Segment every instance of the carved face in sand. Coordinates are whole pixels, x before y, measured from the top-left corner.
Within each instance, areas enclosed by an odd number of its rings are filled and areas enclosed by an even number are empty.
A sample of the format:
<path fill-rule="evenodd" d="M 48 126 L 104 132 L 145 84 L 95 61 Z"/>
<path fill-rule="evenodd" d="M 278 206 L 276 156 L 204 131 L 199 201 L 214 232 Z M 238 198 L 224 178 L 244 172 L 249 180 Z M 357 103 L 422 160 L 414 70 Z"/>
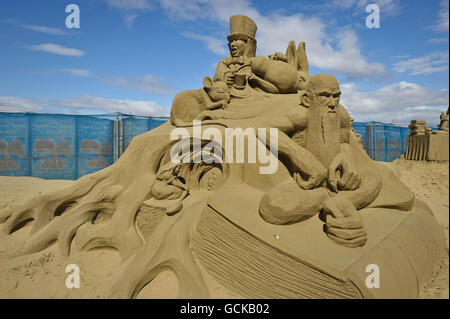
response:
<path fill-rule="evenodd" d="M 229 43 L 229 48 L 231 57 L 238 57 L 243 56 L 246 48 L 247 42 L 243 40 L 239 39 L 235 39 L 230 42 Z"/>
<path fill-rule="evenodd" d="M 297 90 L 306 90 L 307 87 L 311 78 L 311 76 L 309 73 L 302 71 L 298 71 L 297 75 L 297 79 L 296 84 L 295 86 Z"/>
<path fill-rule="evenodd" d="M 340 152 L 340 121 L 337 115 L 337 110 L 341 94 L 338 82 L 334 76 L 327 74 L 317 74 L 312 77 L 302 98 L 302 103 L 310 109 L 310 117 L 307 136 L 307 146 L 313 154 L 324 166 L 328 167 L 332 159 Z"/>
<path fill-rule="evenodd" d="M 307 98 L 312 99 L 306 103 L 312 103 L 316 102 L 322 107 L 328 110 L 328 113 L 336 113 L 336 110 L 339 104 L 341 92 L 339 86 L 338 82 L 334 76 L 327 74 L 317 74 L 311 78 L 310 82 L 307 88 Z"/>
<path fill-rule="evenodd" d="M 213 102 L 224 101 L 228 103 L 230 102 L 231 98 L 230 94 L 229 89 L 226 83 L 221 81 L 214 81 L 209 77 L 205 77 L 203 81 L 203 84 L 207 93 Z"/>

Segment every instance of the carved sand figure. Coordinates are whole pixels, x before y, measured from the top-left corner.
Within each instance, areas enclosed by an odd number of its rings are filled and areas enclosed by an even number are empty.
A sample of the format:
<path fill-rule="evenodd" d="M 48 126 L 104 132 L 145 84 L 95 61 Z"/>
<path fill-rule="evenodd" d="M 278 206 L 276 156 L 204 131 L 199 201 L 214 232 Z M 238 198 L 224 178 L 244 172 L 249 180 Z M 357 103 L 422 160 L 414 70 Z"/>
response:
<path fill-rule="evenodd" d="M 256 25 L 253 20 L 245 16 L 237 15 L 230 18 L 230 35 L 228 35 L 230 54 L 227 58 L 222 59 L 217 66 L 214 78 L 216 80 L 226 82 L 229 87 L 235 85 L 236 79 L 239 79 L 238 88 L 242 88 L 247 83 L 253 88 L 258 91 L 276 94 L 281 93 L 295 93 L 298 89 L 306 88 L 306 83 L 309 79 L 308 66 L 306 55 L 304 42 L 301 43 L 296 51 L 294 41 L 290 42 L 285 55 L 278 53 L 274 54 L 270 59 L 260 56 L 255 58 L 256 46 L 256 41 L 254 37 L 257 29 Z"/>
<path fill-rule="evenodd" d="M 174 126 L 188 126 L 192 125 L 192 121 L 198 119 L 198 117 L 204 110 L 225 109 L 230 101 L 230 94 L 227 85 L 221 81 L 214 81 L 209 77 L 205 77 L 203 81 L 204 89 L 192 90 L 182 92 L 176 95 L 173 101 L 171 112 L 171 121 Z"/>
<path fill-rule="evenodd" d="M 320 161 L 321 171 L 316 175 L 309 175 L 306 184 L 303 178 L 305 172 L 301 170 L 294 172 L 294 179 L 300 188 L 294 188 L 292 182 L 274 187 L 270 192 L 266 193 L 261 201 L 260 211 L 262 216 L 266 221 L 278 224 L 286 224 L 300 221 L 310 217 L 322 210 L 326 216 L 327 232 L 329 237 L 339 243 L 350 247 L 364 245 L 367 238 L 357 211 L 370 203 L 376 198 L 381 187 L 381 180 L 366 171 L 363 187 L 360 187 L 362 178 L 349 145 L 348 136 L 341 136 L 341 122 L 349 122 L 350 118 L 343 107 L 339 105 L 340 90 L 337 81 L 333 76 L 326 74 L 319 74 L 313 76 L 302 98 L 302 105 L 309 109 L 309 118 L 307 122 L 305 147 Z M 300 151 L 294 150 L 290 156 L 294 157 Z M 336 229 L 336 222 L 341 225 Z"/>
<path fill-rule="evenodd" d="M 405 156 L 405 159 L 420 161 L 424 160 L 429 161 L 449 161 L 449 134 L 448 127 L 449 115 L 447 109 L 447 113 L 442 112 L 440 116 L 439 130 L 433 130 L 429 128 L 425 120 L 412 120 L 409 126 L 410 130 L 410 134 L 407 139 L 407 148 Z"/>
<path fill-rule="evenodd" d="M 179 298 L 204 298 L 209 296 L 209 288 L 204 278 L 204 270 L 227 288 L 250 298 L 359 298 L 416 297 L 420 286 L 429 279 L 444 250 L 444 237 L 430 209 L 422 202 L 387 168 L 370 160 L 351 132 L 351 117 L 339 102 L 341 93 L 337 79 L 326 73 L 309 77 L 304 43 L 294 53 L 295 43 L 289 44 L 286 58 L 278 53 L 275 58 L 256 57 L 256 24 L 247 16 L 230 17 L 230 56 L 220 61 L 213 80 L 206 78 L 203 91 L 182 92 L 174 99 L 171 120 L 151 131 L 134 138 L 118 161 L 105 169 L 81 178 L 68 188 L 35 198 L 19 207 L 10 207 L 0 212 L 3 231 L 10 235 L 28 222 L 33 223 L 23 254 L 43 250 L 56 241 L 62 254 L 77 253 L 70 250 L 87 250 L 98 247 L 112 247 L 118 250 L 123 260 L 128 260 L 127 266 L 111 290 L 111 296 L 126 298 L 134 297 L 163 270 L 173 270 L 179 282 Z M 261 161 L 225 162 L 226 151 L 222 148 L 228 129 L 278 128 L 278 137 L 257 135 L 257 144 L 279 163 L 274 174 L 259 174 Z M 366 266 L 375 263 L 383 270 L 383 285 L 376 291 L 365 286 Z M 204 132 L 219 133 L 219 140 L 206 135 L 197 140 L 194 133 L 199 127 L 187 125 L 191 119 L 200 119 Z M 181 125 L 191 135 L 171 141 L 171 132 Z M 172 155 L 186 149 L 190 149 L 181 160 L 173 161 Z M 212 90 L 218 83 L 220 88 L 215 99 Z M 276 153 L 270 147 L 277 144 Z"/>
<path fill-rule="evenodd" d="M 170 215 L 182 210 L 182 202 L 188 194 L 188 187 L 180 176 L 181 164 L 169 162 L 161 167 L 157 173 L 150 192 L 152 197 L 151 199 L 144 202 L 147 206 L 165 208 L 165 212 Z"/>
<path fill-rule="evenodd" d="M 356 139 L 361 145 L 361 147 L 363 147 L 362 136 L 361 134 L 356 132 L 354 129 L 354 124 L 353 126 L 354 120 L 355 119 L 351 118 L 351 130 L 354 135 Z"/>
<path fill-rule="evenodd" d="M 448 132 L 449 130 L 449 110 L 448 108 L 446 113 L 442 112 L 440 116 L 440 118 L 439 131 L 443 131 Z"/>

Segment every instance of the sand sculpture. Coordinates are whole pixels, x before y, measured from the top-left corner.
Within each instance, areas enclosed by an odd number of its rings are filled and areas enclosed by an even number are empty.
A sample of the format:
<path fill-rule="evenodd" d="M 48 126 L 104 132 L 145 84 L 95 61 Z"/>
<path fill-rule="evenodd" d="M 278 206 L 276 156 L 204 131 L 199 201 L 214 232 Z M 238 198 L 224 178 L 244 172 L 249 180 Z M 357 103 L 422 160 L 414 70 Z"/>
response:
<path fill-rule="evenodd" d="M 370 160 L 351 131 L 351 117 L 339 102 L 341 93 L 337 79 L 329 74 L 309 75 L 305 43 L 298 46 L 291 40 L 285 54 L 278 52 L 268 57 L 256 57 L 256 25 L 248 16 L 231 16 L 229 42 L 230 56 L 220 61 L 213 79 L 205 77 L 203 89 L 181 92 L 174 98 L 170 121 L 151 131 L 134 138 L 124 154 L 116 163 L 98 172 L 82 177 L 72 186 L 43 197 L 36 197 L 22 206 L 6 209 L 0 213 L 4 233 L 12 233 L 32 219 L 32 227 L 23 254 L 43 250 L 55 241 L 63 254 L 105 246 L 116 248 L 128 264 L 111 290 L 111 296 L 127 298 L 134 297 L 163 270 L 171 269 L 179 280 L 179 296 L 185 298 L 206 298 L 209 294 L 200 266 L 226 287 L 250 298 L 341 298 L 416 297 L 420 286 L 429 279 L 444 250 L 444 237 L 430 209 L 422 202 L 387 168 Z M 243 139 L 245 161 L 238 161 L 238 134 L 234 148 L 224 147 L 231 128 L 249 133 Z M 366 286 L 367 267 L 374 264 L 379 268 L 381 279 L 379 289 Z M 250 161 L 251 141 L 255 141 L 260 156 Z M 185 133 L 172 140 L 175 130 Z M 224 160 L 234 151 L 235 160 Z M 275 170 L 270 170 L 269 164 L 277 163 Z"/>
<path fill-rule="evenodd" d="M 446 113 L 442 112 L 440 116 L 439 130 L 433 130 L 429 128 L 425 120 L 412 120 L 409 126 L 410 130 L 410 134 L 407 140 L 407 148 L 405 158 L 409 160 L 425 161 L 449 161 L 449 131 L 448 127 L 449 119 L 449 109 Z"/>
<path fill-rule="evenodd" d="M 353 134 L 355 138 L 359 143 L 361 146 L 362 148 L 363 146 L 362 134 L 358 133 L 354 130 L 354 126 L 353 125 L 354 119 L 352 118 L 350 119 L 351 123 L 351 131 Z"/>
<path fill-rule="evenodd" d="M 439 129 L 438 133 L 444 133 L 449 131 L 449 112 L 450 106 L 445 114 L 443 111 L 440 116 L 440 120 Z"/>

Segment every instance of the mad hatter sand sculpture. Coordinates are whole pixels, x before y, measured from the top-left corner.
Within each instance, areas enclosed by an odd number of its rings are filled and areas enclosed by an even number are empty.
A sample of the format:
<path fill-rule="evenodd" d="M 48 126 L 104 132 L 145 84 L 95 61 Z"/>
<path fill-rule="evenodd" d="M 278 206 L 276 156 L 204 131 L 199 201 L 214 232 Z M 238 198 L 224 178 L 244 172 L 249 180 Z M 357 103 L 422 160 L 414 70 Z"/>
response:
<path fill-rule="evenodd" d="M 277 52 L 268 58 L 256 56 L 256 25 L 249 17 L 231 16 L 229 42 L 230 56 L 220 61 L 214 79 L 204 78 L 204 89 L 182 92 L 174 98 L 170 122 L 135 138 L 120 159 L 110 167 L 81 178 L 72 186 L 43 197 L 36 197 L 22 206 L 2 211 L 0 217 L 5 232 L 12 233 L 29 221 L 33 223 L 24 253 L 40 251 L 56 241 L 62 254 L 106 246 L 116 248 L 128 264 L 111 291 L 112 296 L 128 298 L 137 296 L 140 290 L 163 270 L 171 269 L 179 280 L 179 297 L 204 298 L 210 294 L 199 264 L 226 287 L 250 298 L 329 298 L 416 297 L 420 286 L 429 279 L 444 250 L 444 237 L 430 209 L 413 194 L 389 169 L 370 160 L 351 132 L 351 118 L 339 101 L 341 93 L 337 79 L 328 74 L 309 75 L 305 44 L 290 43 L 285 54 Z M 268 162 L 246 160 L 242 163 L 224 160 L 230 151 L 223 147 L 227 132 L 232 128 L 257 132 L 256 143 L 278 165 L 273 174 L 261 174 L 259 169 Z M 376 264 L 380 270 L 380 288 L 370 289 L 365 283 L 367 265 Z M 171 140 L 171 131 L 183 126 L 189 137 Z M 277 136 L 261 134 L 270 128 L 277 128 Z M 196 138 L 195 130 L 203 129 L 202 138 Z M 182 153 L 175 164 L 172 156 Z M 244 143 L 246 154 L 251 146 Z M 213 138 L 211 132 L 221 133 Z"/>

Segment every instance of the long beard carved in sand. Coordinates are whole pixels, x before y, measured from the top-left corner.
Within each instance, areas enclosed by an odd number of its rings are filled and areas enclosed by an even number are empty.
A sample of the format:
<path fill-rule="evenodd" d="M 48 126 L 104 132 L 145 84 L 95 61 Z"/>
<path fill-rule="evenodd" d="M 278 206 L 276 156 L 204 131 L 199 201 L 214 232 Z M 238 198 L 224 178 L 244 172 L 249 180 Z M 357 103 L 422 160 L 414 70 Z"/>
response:
<path fill-rule="evenodd" d="M 336 108 L 334 112 L 330 112 L 330 109 L 321 105 L 314 97 L 310 106 L 310 120 L 306 136 L 306 148 L 326 167 L 328 167 L 333 159 L 340 151 L 340 122 Z"/>

